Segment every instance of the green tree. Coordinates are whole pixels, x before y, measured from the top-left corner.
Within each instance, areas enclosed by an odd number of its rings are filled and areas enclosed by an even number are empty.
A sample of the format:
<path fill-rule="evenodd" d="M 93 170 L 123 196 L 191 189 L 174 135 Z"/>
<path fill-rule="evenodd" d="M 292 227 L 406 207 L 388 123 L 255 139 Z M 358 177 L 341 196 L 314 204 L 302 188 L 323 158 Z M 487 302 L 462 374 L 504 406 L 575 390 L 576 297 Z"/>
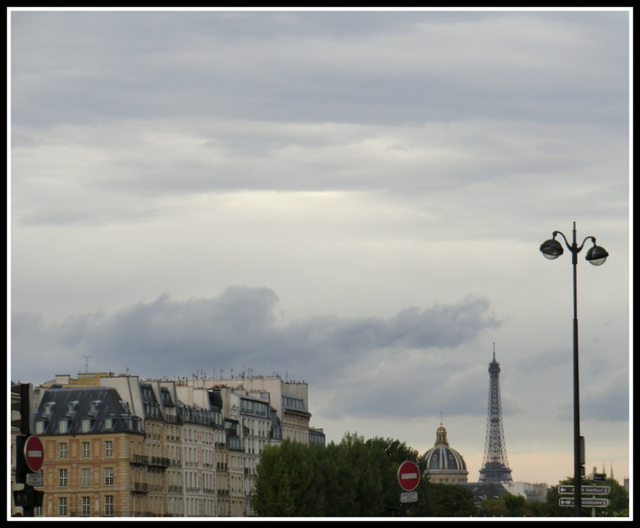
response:
<path fill-rule="evenodd" d="M 366 441 L 366 445 L 377 458 L 383 485 L 379 504 L 376 509 L 377 515 L 382 516 L 386 516 L 392 508 L 398 508 L 401 489 L 398 482 L 397 475 L 400 465 L 405 461 L 412 461 L 417 463 L 418 453 L 415 449 L 408 447 L 405 443 L 398 440 L 387 438 L 376 437 Z M 406 506 L 404 510 L 414 510 Z"/>
<path fill-rule="evenodd" d="M 259 466 L 261 474 L 268 474 L 270 478 L 258 478 L 251 499 L 251 505 L 258 514 L 264 516 L 276 517 L 280 516 L 284 517 L 291 516 L 296 514 L 292 487 L 289 481 L 290 465 L 285 456 L 281 446 L 266 446 L 262 452 Z"/>
<path fill-rule="evenodd" d="M 617 481 L 613 479 L 607 479 L 602 485 L 610 486 L 611 490 L 608 496 L 610 502 L 609 507 L 602 510 L 600 516 L 623 517 L 629 517 L 629 495 L 628 490 Z"/>
<path fill-rule="evenodd" d="M 488 517 L 507 517 L 507 508 L 505 503 L 497 498 L 493 499 L 487 499 L 483 500 L 481 505 L 477 508 L 475 516 Z"/>
<path fill-rule="evenodd" d="M 505 508 L 507 512 L 507 516 L 512 517 L 522 517 L 527 515 L 528 511 L 527 502 L 524 496 L 518 495 L 514 495 L 510 493 L 506 493 L 499 498 L 505 504 Z"/>
<path fill-rule="evenodd" d="M 398 440 L 377 438 L 366 440 L 357 434 L 347 433 L 338 444 L 332 442 L 326 446 L 319 444 L 306 445 L 288 440 L 277 446 L 268 446 L 263 451 L 257 469 L 256 484 L 250 498 L 253 509 L 259 516 L 282 517 L 385 517 L 395 507 L 401 515 L 412 516 L 468 517 L 474 512 L 473 493 L 462 486 L 429 483 L 428 478 L 422 478 L 417 490 L 418 502 L 400 504 L 401 491 L 396 475 L 400 464 L 407 460 L 417 462 L 418 452 Z"/>
<path fill-rule="evenodd" d="M 469 517 L 474 515 L 475 511 L 475 505 L 472 491 L 463 486 L 452 484 L 433 483 L 426 481 L 424 487 L 424 491 L 426 508 L 422 508 L 417 512 L 420 516 L 439 517 Z"/>
<path fill-rule="evenodd" d="M 539 501 L 529 501 L 523 496 L 506 493 L 497 498 L 484 500 L 481 505 L 477 508 L 476 516 L 491 517 L 537 517 L 545 515 L 544 503 Z"/>
<path fill-rule="evenodd" d="M 397 504 L 400 491 L 397 481 L 397 469 L 402 461 L 417 458 L 417 452 L 397 440 L 376 438 L 367 441 L 357 434 L 347 433 L 339 444 L 331 443 L 327 447 L 317 444 L 305 445 L 287 440 L 278 446 L 270 446 L 263 451 L 257 470 L 256 485 L 250 498 L 253 509 L 261 516 L 302 516 L 309 517 L 354 516 L 363 517 L 387 515 L 389 507 Z"/>
<path fill-rule="evenodd" d="M 318 487 L 321 491 L 322 499 L 318 501 L 317 516 L 326 517 L 346 516 L 351 509 L 356 499 L 355 486 L 355 469 L 348 467 L 346 453 L 341 446 L 332 442 L 325 447 L 321 445 L 316 446 L 318 462 L 316 476 Z"/>

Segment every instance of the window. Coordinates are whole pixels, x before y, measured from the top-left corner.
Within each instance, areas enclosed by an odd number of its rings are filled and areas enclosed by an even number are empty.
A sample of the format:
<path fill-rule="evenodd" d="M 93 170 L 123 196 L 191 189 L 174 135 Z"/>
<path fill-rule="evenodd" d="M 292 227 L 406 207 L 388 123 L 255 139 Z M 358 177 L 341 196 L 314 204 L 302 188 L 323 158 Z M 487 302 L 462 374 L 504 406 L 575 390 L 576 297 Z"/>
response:
<path fill-rule="evenodd" d="M 113 468 L 105 468 L 104 474 L 105 476 L 105 484 L 106 486 L 110 486 L 114 485 L 114 472 Z"/>
<path fill-rule="evenodd" d="M 64 419 L 59 422 L 59 432 L 62 434 L 66 434 L 68 430 L 68 423 L 66 419 Z"/>
<path fill-rule="evenodd" d="M 86 432 L 84 433 L 90 432 L 92 423 L 92 420 L 89 418 L 86 418 L 81 421 L 82 426 L 82 432 Z"/>
<path fill-rule="evenodd" d="M 91 485 L 91 470 L 87 468 L 83 468 L 81 471 L 81 484 L 83 487 L 87 487 Z"/>
<path fill-rule="evenodd" d="M 108 457 L 112 457 L 113 455 L 113 441 L 105 441 L 105 445 L 104 443 L 105 449 L 105 456 Z"/>
<path fill-rule="evenodd" d="M 67 469 L 59 469 L 59 479 L 58 486 L 61 487 L 67 487 L 68 471 Z"/>
<path fill-rule="evenodd" d="M 90 511 L 90 497 L 84 496 L 81 499 L 81 515 L 84 516 L 90 516 L 91 512 Z"/>
<path fill-rule="evenodd" d="M 68 455 L 68 446 L 66 442 L 63 442 L 58 444 L 58 457 L 61 459 L 66 459 Z"/>
<path fill-rule="evenodd" d="M 67 501 L 66 497 L 61 497 L 59 498 L 58 499 L 58 516 L 66 516 L 67 514 Z"/>
<path fill-rule="evenodd" d="M 90 442 L 82 442 L 82 457 L 84 458 L 88 458 L 91 456 L 90 449 Z"/>
<path fill-rule="evenodd" d="M 114 497 L 112 496 L 105 496 L 105 515 L 108 516 L 113 516 L 115 512 L 114 511 Z"/>

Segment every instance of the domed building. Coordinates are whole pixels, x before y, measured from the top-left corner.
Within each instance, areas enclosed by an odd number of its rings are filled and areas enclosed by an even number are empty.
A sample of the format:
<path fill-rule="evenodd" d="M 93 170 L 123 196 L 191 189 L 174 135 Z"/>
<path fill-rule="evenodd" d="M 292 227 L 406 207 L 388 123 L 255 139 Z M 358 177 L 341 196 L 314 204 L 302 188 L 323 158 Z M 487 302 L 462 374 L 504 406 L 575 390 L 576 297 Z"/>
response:
<path fill-rule="evenodd" d="M 434 447 L 425 452 L 419 459 L 425 462 L 426 469 L 424 473 L 425 478 L 428 474 L 430 482 L 437 483 L 441 483 L 454 484 L 467 482 L 468 472 L 464 458 L 454 449 L 450 447 L 447 438 L 447 432 L 441 422 L 436 433 L 436 440 Z"/>

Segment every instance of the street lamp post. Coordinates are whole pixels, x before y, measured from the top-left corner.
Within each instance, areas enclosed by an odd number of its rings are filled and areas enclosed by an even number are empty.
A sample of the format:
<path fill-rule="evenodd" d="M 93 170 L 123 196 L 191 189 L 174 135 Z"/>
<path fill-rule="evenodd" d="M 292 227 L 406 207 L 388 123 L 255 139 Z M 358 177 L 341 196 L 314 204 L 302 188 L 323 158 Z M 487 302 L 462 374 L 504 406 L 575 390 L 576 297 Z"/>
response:
<path fill-rule="evenodd" d="M 577 310 L 577 255 L 583 248 L 585 242 L 590 238 L 594 245 L 588 251 L 585 258 L 592 264 L 598 266 L 603 264 L 608 256 L 607 250 L 597 245 L 595 237 L 588 235 L 578 247 L 576 236 L 576 223 L 573 221 L 573 237 L 571 245 L 564 234 L 558 231 L 553 231 L 553 238 L 546 241 L 540 246 L 540 250 L 546 258 L 553 260 L 559 257 L 563 252 L 562 245 L 556 240 L 556 236 L 561 235 L 567 248 L 572 254 L 573 280 L 573 369 L 574 401 L 574 498 L 575 516 L 581 516 L 581 478 L 584 461 L 584 448 L 580 431 L 579 381 L 578 325 Z"/>

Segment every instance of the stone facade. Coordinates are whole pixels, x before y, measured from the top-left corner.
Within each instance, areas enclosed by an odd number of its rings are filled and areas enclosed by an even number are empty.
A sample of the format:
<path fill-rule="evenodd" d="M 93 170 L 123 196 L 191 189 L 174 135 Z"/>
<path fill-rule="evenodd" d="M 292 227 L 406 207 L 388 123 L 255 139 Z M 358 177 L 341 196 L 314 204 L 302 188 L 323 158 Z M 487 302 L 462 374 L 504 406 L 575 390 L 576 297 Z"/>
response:
<path fill-rule="evenodd" d="M 136 376 L 100 373 L 79 375 L 77 379 L 64 375 L 34 390 L 34 428 L 45 446 L 45 463 L 42 470 L 45 498 L 38 516 L 51 517 L 241 517 L 253 515 L 248 500 L 254 485 L 261 453 L 265 446 L 277 444 L 286 438 L 301 442 L 324 441 L 322 430 L 314 429 L 311 436 L 306 384 L 290 384 L 278 378 L 211 380 L 141 380 Z"/>

